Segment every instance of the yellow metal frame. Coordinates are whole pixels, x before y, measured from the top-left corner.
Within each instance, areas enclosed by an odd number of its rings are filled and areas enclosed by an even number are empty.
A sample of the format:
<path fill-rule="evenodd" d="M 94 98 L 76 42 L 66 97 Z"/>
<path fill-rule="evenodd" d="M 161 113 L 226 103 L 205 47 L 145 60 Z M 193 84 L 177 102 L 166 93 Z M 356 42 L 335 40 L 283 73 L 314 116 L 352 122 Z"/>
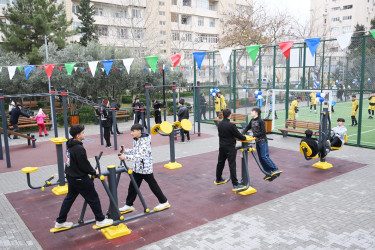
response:
<path fill-rule="evenodd" d="M 175 169 L 180 168 L 183 166 L 179 163 L 175 162 L 170 162 L 166 164 L 165 163 L 164 167 L 170 169 Z"/>
<path fill-rule="evenodd" d="M 151 131 L 150 129 L 151 134 L 156 135 L 158 134 L 158 130 L 160 129 L 160 124 L 155 124 L 151 129 Z"/>

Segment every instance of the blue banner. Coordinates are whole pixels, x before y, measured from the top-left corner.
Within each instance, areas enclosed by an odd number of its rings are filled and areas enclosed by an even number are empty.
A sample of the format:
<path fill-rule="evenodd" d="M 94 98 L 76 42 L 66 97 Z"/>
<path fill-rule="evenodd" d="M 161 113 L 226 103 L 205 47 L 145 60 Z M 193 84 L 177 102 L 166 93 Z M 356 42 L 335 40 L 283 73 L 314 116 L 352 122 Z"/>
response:
<path fill-rule="evenodd" d="M 322 38 L 313 38 L 309 39 L 305 39 L 305 41 L 308 46 L 312 56 L 314 56 L 321 39 Z"/>
<path fill-rule="evenodd" d="M 29 79 L 29 75 L 32 69 L 33 70 L 35 71 L 35 66 L 29 65 L 28 66 L 24 66 L 25 73 L 27 81 Z"/>
<path fill-rule="evenodd" d="M 113 60 L 109 60 L 105 61 L 102 61 L 103 64 L 107 75 L 108 75 L 110 70 L 111 70 L 111 67 L 113 63 Z"/>
<path fill-rule="evenodd" d="M 194 52 L 193 55 L 195 60 L 196 60 L 198 68 L 200 69 L 201 67 L 201 65 L 205 56 L 206 52 Z"/>

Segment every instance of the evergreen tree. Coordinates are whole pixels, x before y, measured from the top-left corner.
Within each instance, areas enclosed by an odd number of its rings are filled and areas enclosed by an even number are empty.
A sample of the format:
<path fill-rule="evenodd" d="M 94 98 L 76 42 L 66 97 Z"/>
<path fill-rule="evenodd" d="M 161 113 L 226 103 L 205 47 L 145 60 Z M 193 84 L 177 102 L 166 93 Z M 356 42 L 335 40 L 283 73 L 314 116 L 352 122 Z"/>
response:
<path fill-rule="evenodd" d="M 38 64 L 42 63 L 43 59 L 38 53 L 38 49 L 45 44 L 45 36 L 54 33 L 53 36 L 48 37 L 48 41 L 53 41 L 58 47 L 60 49 L 64 48 L 66 43 L 65 38 L 73 33 L 68 31 L 67 30 L 73 21 L 66 21 L 66 15 L 63 4 L 56 4 L 54 0 L 18 0 L 13 5 L 8 4 L 6 9 L 4 9 L 4 15 L 8 23 L 0 23 L 0 27 L 3 41 L 3 48 L 7 51 L 12 51 L 18 53 L 19 55 L 26 56 L 30 64 Z"/>
<path fill-rule="evenodd" d="M 78 31 L 83 34 L 83 35 L 80 40 L 80 44 L 84 46 L 87 46 L 88 42 L 91 41 L 97 41 L 99 37 L 95 34 L 96 30 L 96 25 L 94 24 L 95 20 L 93 17 L 95 14 L 95 10 L 94 6 L 90 6 L 90 0 L 81 0 L 79 6 L 77 6 L 77 15 L 79 20 L 81 20 L 82 24 Z"/>

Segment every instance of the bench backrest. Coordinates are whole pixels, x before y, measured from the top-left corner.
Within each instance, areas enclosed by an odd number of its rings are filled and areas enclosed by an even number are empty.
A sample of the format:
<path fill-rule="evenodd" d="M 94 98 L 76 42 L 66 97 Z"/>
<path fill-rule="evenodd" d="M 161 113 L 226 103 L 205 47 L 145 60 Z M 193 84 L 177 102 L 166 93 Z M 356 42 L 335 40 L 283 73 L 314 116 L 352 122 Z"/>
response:
<path fill-rule="evenodd" d="M 248 122 L 248 119 L 247 121 L 248 116 L 244 114 L 240 114 L 232 113 L 231 119 L 237 121 L 243 121 Z"/>
<path fill-rule="evenodd" d="M 308 129 L 315 131 L 319 130 L 319 124 L 321 123 L 317 122 L 310 121 L 292 120 L 288 119 L 286 122 L 286 127 L 292 127 Z"/>

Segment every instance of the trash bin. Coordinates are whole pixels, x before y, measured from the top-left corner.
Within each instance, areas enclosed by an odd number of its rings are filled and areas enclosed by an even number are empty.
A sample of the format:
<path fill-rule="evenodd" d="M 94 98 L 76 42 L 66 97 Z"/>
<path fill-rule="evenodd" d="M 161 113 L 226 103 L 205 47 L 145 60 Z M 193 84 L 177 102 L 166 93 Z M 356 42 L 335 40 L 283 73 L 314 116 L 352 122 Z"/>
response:
<path fill-rule="evenodd" d="M 272 131 L 272 119 L 264 119 L 265 125 L 266 133 L 271 133 Z"/>

